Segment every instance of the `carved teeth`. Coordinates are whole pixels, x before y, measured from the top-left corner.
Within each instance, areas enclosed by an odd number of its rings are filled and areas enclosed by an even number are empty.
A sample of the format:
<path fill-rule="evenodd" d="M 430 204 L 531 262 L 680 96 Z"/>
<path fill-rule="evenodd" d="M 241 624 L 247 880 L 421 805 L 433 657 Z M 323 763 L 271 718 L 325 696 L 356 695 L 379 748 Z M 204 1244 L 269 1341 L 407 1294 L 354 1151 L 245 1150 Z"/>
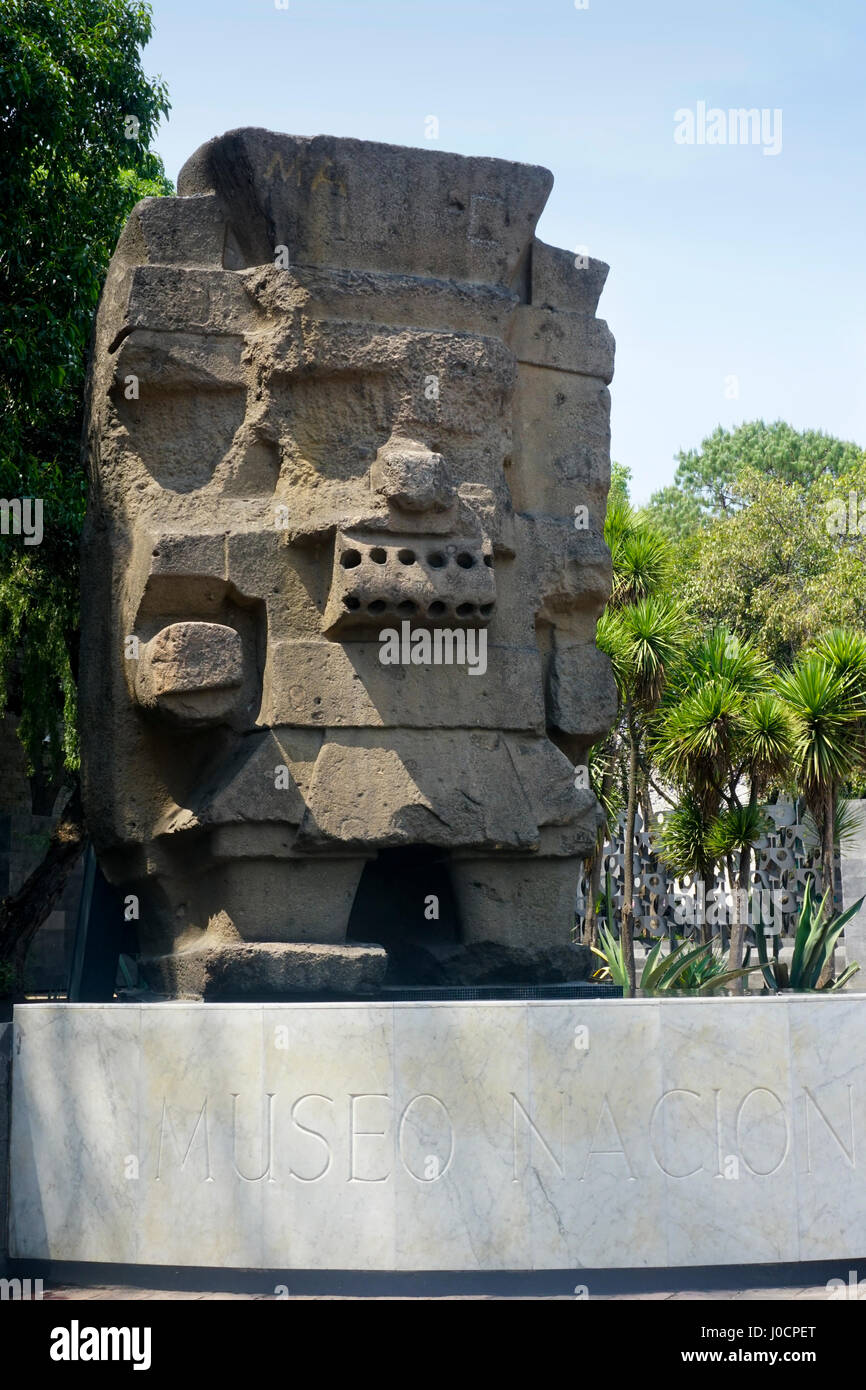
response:
<path fill-rule="evenodd" d="M 339 533 L 336 539 L 331 589 L 325 613 L 325 628 L 333 637 L 347 629 L 382 626 L 408 618 L 419 625 L 487 626 L 495 612 L 496 586 L 492 556 L 479 538 L 446 541 L 440 538 L 392 537 L 363 538 Z"/>

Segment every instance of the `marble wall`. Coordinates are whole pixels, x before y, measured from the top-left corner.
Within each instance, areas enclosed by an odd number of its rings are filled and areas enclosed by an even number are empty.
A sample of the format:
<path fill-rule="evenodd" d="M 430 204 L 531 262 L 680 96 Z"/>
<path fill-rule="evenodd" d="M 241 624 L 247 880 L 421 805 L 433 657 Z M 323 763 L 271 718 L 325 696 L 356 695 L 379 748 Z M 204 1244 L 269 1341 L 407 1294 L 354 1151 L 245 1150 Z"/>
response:
<path fill-rule="evenodd" d="M 844 902 L 846 907 L 853 903 L 866 894 L 866 800 L 854 800 L 850 803 L 858 822 L 857 827 L 850 840 L 841 848 L 841 874 Z M 861 962 L 861 972 L 866 972 L 866 902 L 845 929 L 845 941 L 847 960 Z M 866 973 L 858 973 L 853 979 L 849 988 L 856 990 L 863 988 Z"/>
<path fill-rule="evenodd" d="M 352 1270 L 510 1270 L 671 1266 L 855 1258 L 866 1248 L 866 995 L 714 999 L 281 1004 L 27 1005 L 15 1009 L 10 1249 L 17 1257 L 175 1265 Z"/>
<path fill-rule="evenodd" d="M 7 1251 L 8 1156 L 9 1136 L 9 1117 L 11 1058 L 12 1024 L 0 1022 L 0 1269 L 4 1265 Z"/>

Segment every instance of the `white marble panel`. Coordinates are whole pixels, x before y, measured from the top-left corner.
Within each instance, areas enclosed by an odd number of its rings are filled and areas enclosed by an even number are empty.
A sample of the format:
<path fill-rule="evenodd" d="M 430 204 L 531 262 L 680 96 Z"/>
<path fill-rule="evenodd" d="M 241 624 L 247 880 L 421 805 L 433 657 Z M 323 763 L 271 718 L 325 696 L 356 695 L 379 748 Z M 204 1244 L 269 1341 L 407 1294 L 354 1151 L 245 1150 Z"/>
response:
<path fill-rule="evenodd" d="M 15 1011 L 12 1118 L 10 1254 L 24 1258 L 274 1269 L 479 1270 L 675 1266 L 861 1257 L 866 1236 L 866 995 L 833 997 L 290 1004 L 26 1005 Z"/>

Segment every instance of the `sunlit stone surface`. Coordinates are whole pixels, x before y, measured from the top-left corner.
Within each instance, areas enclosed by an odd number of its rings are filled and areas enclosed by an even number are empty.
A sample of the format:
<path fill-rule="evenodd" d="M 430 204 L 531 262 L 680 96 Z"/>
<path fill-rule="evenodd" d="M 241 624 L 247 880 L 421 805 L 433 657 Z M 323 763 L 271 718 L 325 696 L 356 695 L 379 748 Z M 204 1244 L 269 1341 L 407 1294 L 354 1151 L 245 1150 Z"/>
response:
<path fill-rule="evenodd" d="M 28 1005 L 15 1012 L 11 1251 L 22 1258 L 287 1269 L 472 1270 L 663 1266 L 858 1258 L 866 1247 L 866 995 L 837 997 L 718 1000 L 221 1005 Z"/>
<path fill-rule="evenodd" d="M 496 974 L 507 956 L 511 980 L 561 978 L 548 950 L 568 951 L 579 866 L 596 839 L 597 803 L 573 769 L 615 717 L 616 699 L 608 662 L 595 648 L 595 624 L 610 589 L 610 559 L 602 535 L 609 476 L 609 392 L 615 344 L 596 308 L 608 267 L 547 245 L 533 235 L 553 181 L 542 167 L 327 137 L 305 138 L 245 128 L 206 143 L 182 169 L 176 197 L 143 199 L 123 229 L 100 304 L 89 385 L 88 441 L 91 485 L 82 556 L 81 688 L 84 796 L 89 829 L 107 877 L 134 901 L 145 975 L 159 993 L 178 998 L 268 999 L 296 992 L 353 994 L 379 982 L 389 962 L 376 932 L 385 914 L 401 939 L 433 931 L 424 915 L 431 854 L 444 869 L 459 913 L 462 983 Z M 417 889 L 395 922 L 384 902 L 349 932 L 365 869 L 392 854 L 418 855 Z M 382 634 L 408 625 L 421 636 L 411 660 L 384 663 Z M 441 658 L 424 656 L 426 639 L 449 633 Z M 581 978 L 577 957 L 564 977 Z"/>

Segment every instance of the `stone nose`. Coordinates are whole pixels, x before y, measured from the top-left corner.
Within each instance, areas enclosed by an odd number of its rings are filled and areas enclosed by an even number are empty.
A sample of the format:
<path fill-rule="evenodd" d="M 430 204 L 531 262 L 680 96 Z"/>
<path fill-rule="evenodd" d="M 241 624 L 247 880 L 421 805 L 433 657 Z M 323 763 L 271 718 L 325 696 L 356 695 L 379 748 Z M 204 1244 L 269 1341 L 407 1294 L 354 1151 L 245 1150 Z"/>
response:
<path fill-rule="evenodd" d="M 422 445 L 409 441 L 396 443 L 392 441 L 379 452 L 371 470 L 371 478 L 373 489 L 395 506 L 407 512 L 447 511 L 454 501 L 454 487 L 449 468 L 443 456 Z"/>

